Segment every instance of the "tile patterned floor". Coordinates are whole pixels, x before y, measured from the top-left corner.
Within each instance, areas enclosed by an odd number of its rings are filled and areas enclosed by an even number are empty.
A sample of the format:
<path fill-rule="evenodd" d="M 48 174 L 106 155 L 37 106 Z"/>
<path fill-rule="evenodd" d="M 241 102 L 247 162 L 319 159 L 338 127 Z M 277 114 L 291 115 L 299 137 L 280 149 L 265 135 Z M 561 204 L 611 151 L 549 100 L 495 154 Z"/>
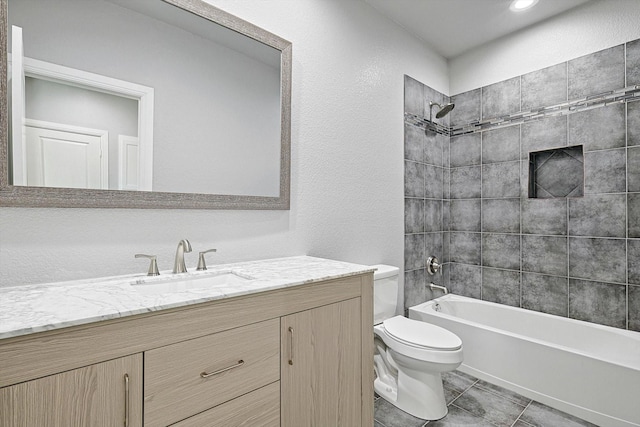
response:
<path fill-rule="evenodd" d="M 426 421 L 412 416 L 400 410 L 383 399 L 376 396 L 374 421 L 374 427 L 446 427 L 463 426 L 496 427 L 595 427 L 595 425 L 537 402 L 505 389 L 475 378 L 471 376 L 458 371 L 443 374 L 445 394 L 449 410 L 448 415 L 441 420 L 433 421 Z"/>

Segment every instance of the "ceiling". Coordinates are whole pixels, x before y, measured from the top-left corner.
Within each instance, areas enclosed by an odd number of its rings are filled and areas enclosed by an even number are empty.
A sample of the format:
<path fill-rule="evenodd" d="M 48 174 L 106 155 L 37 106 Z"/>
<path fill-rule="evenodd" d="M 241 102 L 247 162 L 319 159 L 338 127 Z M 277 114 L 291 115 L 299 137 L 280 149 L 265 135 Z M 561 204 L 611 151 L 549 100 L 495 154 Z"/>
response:
<path fill-rule="evenodd" d="M 469 50 L 544 20 L 591 1 L 601 0 L 541 0 L 531 9 L 517 13 L 508 10 L 512 0 L 364 0 L 380 12 L 426 43 L 437 52 L 449 60 Z"/>

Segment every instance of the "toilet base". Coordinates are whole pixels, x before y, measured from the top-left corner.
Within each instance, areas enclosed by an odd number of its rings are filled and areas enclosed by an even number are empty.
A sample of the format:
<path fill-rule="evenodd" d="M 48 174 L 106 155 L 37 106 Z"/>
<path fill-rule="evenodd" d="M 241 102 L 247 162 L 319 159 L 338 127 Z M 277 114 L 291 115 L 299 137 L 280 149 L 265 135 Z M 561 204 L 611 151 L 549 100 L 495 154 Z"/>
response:
<path fill-rule="evenodd" d="M 398 374 L 398 387 L 383 382 L 379 377 L 374 382 L 374 389 L 376 393 L 387 401 L 405 412 L 416 417 L 427 420 L 437 420 L 446 416 L 448 412 L 440 373 L 428 374 L 421 372 L 404 372 L 400 371 Z"/>

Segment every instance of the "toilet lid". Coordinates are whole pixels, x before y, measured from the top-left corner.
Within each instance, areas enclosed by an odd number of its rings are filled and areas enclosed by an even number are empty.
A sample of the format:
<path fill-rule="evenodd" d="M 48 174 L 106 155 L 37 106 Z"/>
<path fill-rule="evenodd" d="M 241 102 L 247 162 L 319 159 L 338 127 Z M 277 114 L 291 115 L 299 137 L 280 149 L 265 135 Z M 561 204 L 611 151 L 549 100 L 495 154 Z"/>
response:
<path fill-rule="evenodd" d="M 388 334 L 394 338 L 402 342 L 410 345 L 439 350 L 456 350 L 461 348 L 462 342 L 458 336 L 451 332 L 441 327 L 421 321 L 411 319 L 401 316 L 396 316 L 383 322 L 384 327 Z"/>

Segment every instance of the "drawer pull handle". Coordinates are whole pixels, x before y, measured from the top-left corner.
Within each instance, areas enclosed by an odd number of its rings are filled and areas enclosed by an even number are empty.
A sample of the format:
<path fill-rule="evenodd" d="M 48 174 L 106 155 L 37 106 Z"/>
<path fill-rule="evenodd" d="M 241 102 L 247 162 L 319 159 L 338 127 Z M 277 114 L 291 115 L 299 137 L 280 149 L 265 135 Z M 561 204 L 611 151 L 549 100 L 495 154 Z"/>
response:
<path fill-rule="evenodd" d="M 290 357 L 288 361 L 289 365 L 293 365 L 293 349 L 294 345 L 293 341 L 294 337 L 294 331 L 293 327 L 289 327 L 288 330 L 290 334 Z"/>
<path fill-rule="evenodd" d="M 125 427 L 129 427 L 129 396 L 130 392 L 129 381 L 129 375 L 125 373 L 124 375 L 125 389 L 125 412 L 124 425 Z"/>
<path fill-rule="evenodd" d="M 231 370 L 237 368 L 241 366 L 245 363 L 244 360 L 239 360 L 236 364 L 210 373 L 204 372 L 200 373 L 200 377 L 203 378 L 208 378 L 215 375 Z"/>

